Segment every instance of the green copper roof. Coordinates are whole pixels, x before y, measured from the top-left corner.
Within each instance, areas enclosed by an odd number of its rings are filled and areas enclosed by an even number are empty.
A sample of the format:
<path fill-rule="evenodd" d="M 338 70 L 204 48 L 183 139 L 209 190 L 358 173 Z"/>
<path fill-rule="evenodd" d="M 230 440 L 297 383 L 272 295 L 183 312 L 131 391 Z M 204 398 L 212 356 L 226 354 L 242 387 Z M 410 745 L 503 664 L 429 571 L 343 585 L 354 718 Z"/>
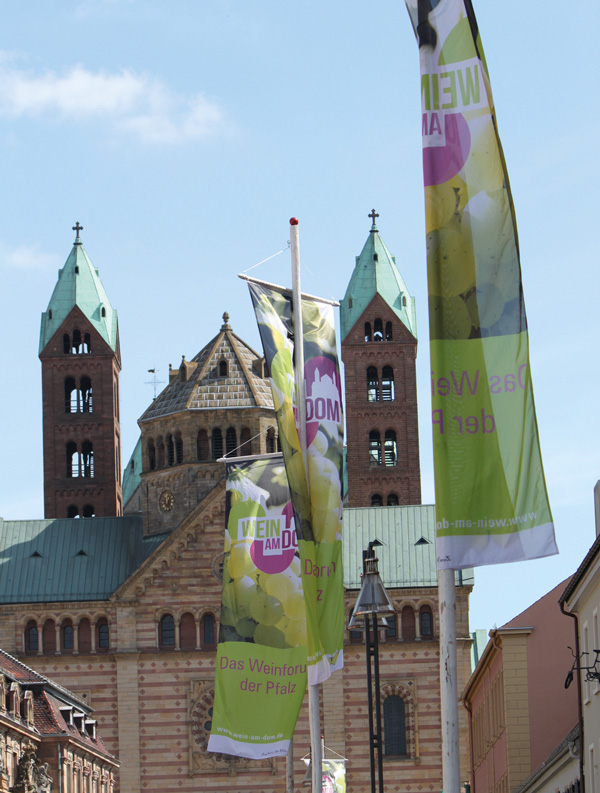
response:
<path fill-rule="evenodd" d="M 144 538 L 141 516 L 15 521 L 6 521 L 0 518 L 0 603 L 26 603 L 108 599 L 151 554 L 165 538 L 165 534 Z"/>
<path fill-rule="evenodd" d="M 39 350 L 40 354 L 74 307 L 78 306 L 83 313 L 110 347 L 116 351 L 117 345 L 117 312 L 112 308 L 99 276 L 99 271 L 94 267 L 77 236 L 70 254 L 63 268 L 59 270 L 58 279 L 46 311 L 42 315 Z"/>
<path fill-rule="evenodd" d="M 142 443 L 140 437 L 137 442 L 133 452 L 123 474 L 122 488 L 123 504 L 125 506 L 141 482 L 142 460 Z"/>
<path fill-rule="evenodd" d="M 437 587 L 437 571 L 435 512 L 435 505 L 417 505 L 412 506 L 345 508 L 343 512 L 343 565 L 344 585 L 346 589 L 361 589 L 362 552 L 367 549 L 370 541 L 378 540 L 384 545 L 375 549 L 379 560 L 379 571 L 385 587 L 392 588 Z M 455 572 L 456 585 L 473 585 L 473 568 Z"/>
<path fill-rule="evenodd" d="M 417 338 L 416 308 L 415 299 L 411 297 L 396 265 L 395 257 L 391 255 L 381 238 L 374 222 L 360 256 L 356 257 L 356 264 L 344 297 L 341 301 L 340 311 L 341 317 L 341 335 L 342 341 L 361 316 L 374 297 L 379 294 L 413 335 Z"/>

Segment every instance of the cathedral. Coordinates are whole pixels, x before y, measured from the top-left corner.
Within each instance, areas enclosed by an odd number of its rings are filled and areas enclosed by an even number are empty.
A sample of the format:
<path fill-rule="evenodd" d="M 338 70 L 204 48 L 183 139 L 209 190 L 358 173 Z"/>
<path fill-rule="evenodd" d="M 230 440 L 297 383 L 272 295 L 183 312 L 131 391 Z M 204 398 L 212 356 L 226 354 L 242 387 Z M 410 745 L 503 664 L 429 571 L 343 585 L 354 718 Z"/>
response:
<path fill-rule="evenodd" d="M 121 476 L 119 402 L 120 350 L 117 314 L 81 241 L 78 223 L 75 241 L 42 317 L 39 350 L 42 372 L 44 520 L 0 521 L 0 649 L 72 693 L 92 712 L 108 753 L 119 761 L 113 789 L 125 793 L 285 791 L 287 766 L 283 758 L 256 761 L 206 752 L 212 717 L 216 648 L 219 630 L 225 510 L 224 456 L 276 452 L 279 441 L 264 358 L 235 333 L 225 312 L 215 337 L 169 372 L 169 382 L 139 418 L 140 438 Z M 415 302 L 379 233 L 373 211 L 371 228 L 341 301 L 341 350 L 344 367 L 347 444 L 343 551 L 346 618 L 350 616 L 361 584 L 362 552 L 375 538 L 385 544 L 379 570 L 397 613 L 380 632 L 380 696 L 383 719 L 383 764 L 386 789 L 439 793 L 442 771 L 439 675 L 439 638 L 434 506 L 421 504 L 416 378 L 417 335 Z M 347 786 L 355 793 L 370 791 L 365 647 L 363 633 L 345 628 L 344 666 L 321 687 L 321 729 L 326 749 L 346 758 Z M 464 570 L 456 578 L 459 691 L 471 674 L 468 605 L 472 577 Z M 301 789 L 310 741 L 306 703 L 294 737 L 294 789 Z M 53 781 L 53 792 L 101 793 L 66 769 L 62 785 Z M 461 774 L 468 776 L 467 721 L 460 715 Z M 0 750 L 19 756 L 17 743 Z"/>

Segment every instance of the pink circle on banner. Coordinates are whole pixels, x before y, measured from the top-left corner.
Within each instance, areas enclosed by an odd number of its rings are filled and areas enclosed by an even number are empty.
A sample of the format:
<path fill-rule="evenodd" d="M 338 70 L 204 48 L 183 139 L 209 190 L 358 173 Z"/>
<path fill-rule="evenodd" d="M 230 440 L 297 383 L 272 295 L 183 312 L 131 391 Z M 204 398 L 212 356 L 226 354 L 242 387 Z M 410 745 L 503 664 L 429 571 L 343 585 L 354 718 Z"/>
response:
<path fill-rule="evenodd" d="M 306 432 L 307 436 L 307 446 L 310 446 L 316 435 L 321 423 L 327 424 L 328 422 L 341 423 L 341 380 L 339 372 L 334 361 L 324 356 L 317 356 L 306 362 L 305 371 L 307 422 Z"/>
<path fill-rule="evenodd" d="M 445 133 L 445 146 L 440 147 L 432 146 L 423 148 L 423 169 L 425 186 L 439 185 L 448 181 L 458 174 L 465 164 L 470 152 L 471 138 L 469 127 L 461 113 L 444 115 Z"/>
<path fill-rule="evenodd" d="M 265 539 L 255 539 L 252 543 L 250 549 L 250 555 L 255 566 L 263 572 L 270 574 L 280 573 L 286 570 L 293 560 L 297 546 L 297 538 L 293 518 L 291 500 L 282 511 L 286 519 L 286 526 L 279 538 L 271 538 L 279 541 L 279 548 L 269 548 L 265 554 Z"/>

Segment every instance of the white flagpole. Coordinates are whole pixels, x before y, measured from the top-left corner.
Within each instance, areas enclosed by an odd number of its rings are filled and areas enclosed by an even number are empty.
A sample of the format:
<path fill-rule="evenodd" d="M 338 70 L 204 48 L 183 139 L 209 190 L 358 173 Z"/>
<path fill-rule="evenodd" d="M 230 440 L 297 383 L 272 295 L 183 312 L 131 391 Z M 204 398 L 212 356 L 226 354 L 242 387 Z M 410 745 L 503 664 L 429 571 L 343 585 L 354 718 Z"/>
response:
<path fill-rule="evenodd" d="M 303 331 L 301 301 L 299 244 L 298 222 L 297 218 L 290 218 L 290 236 L 292 275 L 292 295 L 294 338 L 295 376 L 297 391 L 297 405 L 299 420 L 299 439 L 305 467 L 306 479 L 308 488 L 308 478 L 306 434 L 306 406 L 305 397 Z M 320 718 L 319 685 L 308 685 L 309 701 L 309 715 L 311 742 L 311 754 L 312 788 L 313 793 L 322 793 L 322 746 L 320 732 Z"/>
<path fill-rule="evenodd" d="M 456 606 L 455 571 L 451 569 L 438 570 L 439 621 L 440 631 L 440 686 L 441 704 L 443 793 L 460 793 L 459 727 L 458 718 L 457 646 L 456 637 Z"/>

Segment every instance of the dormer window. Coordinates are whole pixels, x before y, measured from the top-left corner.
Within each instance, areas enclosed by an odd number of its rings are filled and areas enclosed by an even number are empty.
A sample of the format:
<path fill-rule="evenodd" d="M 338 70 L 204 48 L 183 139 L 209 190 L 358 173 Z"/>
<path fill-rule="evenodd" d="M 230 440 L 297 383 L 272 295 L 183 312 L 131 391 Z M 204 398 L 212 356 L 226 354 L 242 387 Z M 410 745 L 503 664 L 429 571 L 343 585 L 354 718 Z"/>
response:
<path fill-rule="evenodd" d="M 102 307 L 101 310 L 101 315 L 103 318 L 106 317 L 106 311 L 105 307 Z"/>
<path fill-rule="evenodd" d="M 219 377 L 227 377 L 228 375 L 228 368 L 227 361 L 223 360 L 222 359 L 219 363 Z"/>

